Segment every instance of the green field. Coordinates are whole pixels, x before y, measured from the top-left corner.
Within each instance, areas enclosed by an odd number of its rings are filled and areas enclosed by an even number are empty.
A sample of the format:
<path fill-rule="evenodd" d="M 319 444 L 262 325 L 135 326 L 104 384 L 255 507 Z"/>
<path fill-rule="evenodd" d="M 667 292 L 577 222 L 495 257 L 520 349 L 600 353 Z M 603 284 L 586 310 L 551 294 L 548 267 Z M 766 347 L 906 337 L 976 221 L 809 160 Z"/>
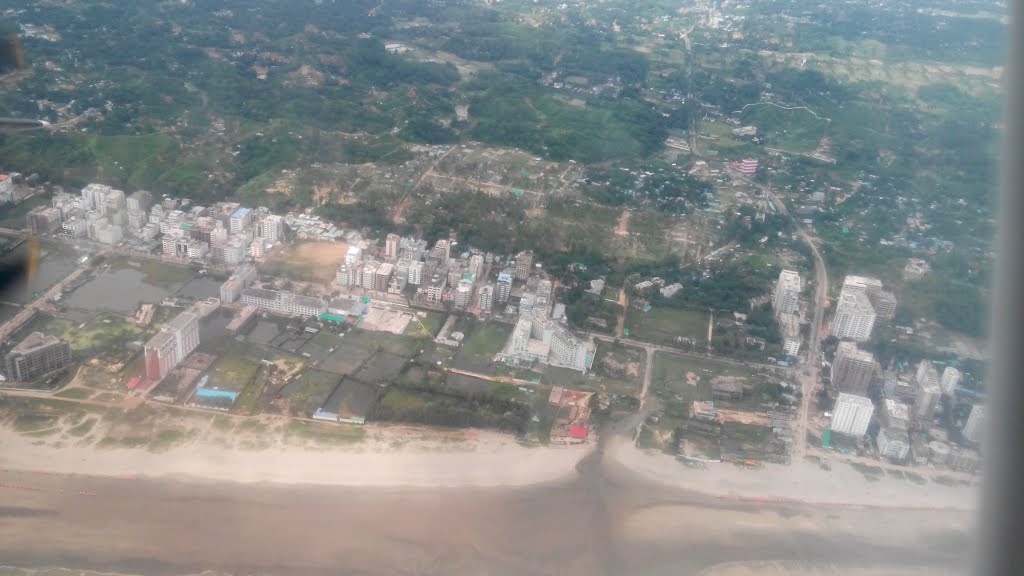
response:
<path fill-rule="evenodd" d="M 460 349 L 459 355 L 467 354 L 477 358 L 489 360 L 502 349 L 511 333 L 512 327 L 508 324 L 492 322 L 477 323 L 471 332 L 463 342 Z"/>
<path fill-rule="evenodd" d="M 213 370 L 211 380 L 211 385 L 215 385 L 219 388 L 239 392 L 243 391 L 251 382 L 259 367 L 259 362 L 246 356 L 244 351 L 240 348 L 231 348 L 213 364 Z"/>
<path fill-rule="evenodd" d="M 414 316 L 413 320 L 408 325 L 405 332 L 405 336 L 422 337 L 424 336 L 432 338 L 437 335 L 445 319 L 444 315 L 439 313 L 429 312 L 417 311 Z"/>
<path fill-rule="evenodd" d="M 16 339 L 23 338 L 32 332 L 37 331 L 66 340 L 74 351 L 84 351 L 93 352 L 117 350 L 128 342 L 145 340 L 155 332 L 154 327 L 144 328 L 116 314 L 101 313 L 86 322 L 77 324 L 67 319 L 40 314 L 17 332 Z"/>
<path fill-rule="evenodd" d="M 655 352 L 652 371 L 651 392 L 665 399 L 672 399 L 685 403 L 700 400 L 711 400 L 710 381 L 717 376 L 730 376 L 750 378 L 754 375 L 751 370 L 742 366 L 728 364 L 709 359 L 702 359 L 661 352 Z M 690 371 L 700 379 L 695 385 L 688 384 L 686 375 Z"/>
<path fill-rule="evenodd" d="M 629 337 L 636 339 L 669 346 L 682 346 L 679 337 L 691 338 L 696 341 L 696 346 L 703 346 L 707 344 L 707 336 L 709 317 L 709 313 L 705 311 L 669 308 L 653 308 L 646 312 L 630 306 L 627 312 L 625 326 L 629 331 Z"/>

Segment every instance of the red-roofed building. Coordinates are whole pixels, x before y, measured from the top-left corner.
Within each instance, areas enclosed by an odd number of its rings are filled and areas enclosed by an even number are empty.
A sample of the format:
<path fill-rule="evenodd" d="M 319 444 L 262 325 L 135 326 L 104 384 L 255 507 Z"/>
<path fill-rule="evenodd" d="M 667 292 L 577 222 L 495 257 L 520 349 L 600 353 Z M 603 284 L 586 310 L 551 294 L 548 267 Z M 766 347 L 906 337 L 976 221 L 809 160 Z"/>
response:
<path fill-rule="evenodd" d="M 141 379 L 141 378 L 137 376 L 130 379 L 127 383 L 127 388 L 132 389 L 133 389 L 140 383 Z"/>
<path fill-rule="evenodd" d="M 0 174 L 0 201 L 11 201 L 13 193 L 13 180 L 8 174 Z"/>
<path fill-rule="evenodd" d="M 576 425 L 572 425 L 569 430 L 569 436 L 573 438 L 586 438 L 587 436 L 588 430 L 586 426 Z"/>

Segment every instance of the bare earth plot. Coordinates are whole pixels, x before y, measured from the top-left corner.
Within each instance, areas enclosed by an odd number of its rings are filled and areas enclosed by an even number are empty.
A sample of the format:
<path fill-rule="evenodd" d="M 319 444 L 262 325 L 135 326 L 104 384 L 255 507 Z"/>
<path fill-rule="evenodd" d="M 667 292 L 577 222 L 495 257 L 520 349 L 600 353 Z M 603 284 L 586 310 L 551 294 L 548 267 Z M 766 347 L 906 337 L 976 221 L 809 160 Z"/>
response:
<path fill-rule="evenodd" d="M 311 281 L 323 283 L 330 283 L 334 278 L 337 267 L 344 259 L 348 247 L 345 242 L 327 242 L 309 241 L 295 244 L 272 254 L 261 267 L 262 272 L 269 275 L 282 275 L 296 280 Z"/>

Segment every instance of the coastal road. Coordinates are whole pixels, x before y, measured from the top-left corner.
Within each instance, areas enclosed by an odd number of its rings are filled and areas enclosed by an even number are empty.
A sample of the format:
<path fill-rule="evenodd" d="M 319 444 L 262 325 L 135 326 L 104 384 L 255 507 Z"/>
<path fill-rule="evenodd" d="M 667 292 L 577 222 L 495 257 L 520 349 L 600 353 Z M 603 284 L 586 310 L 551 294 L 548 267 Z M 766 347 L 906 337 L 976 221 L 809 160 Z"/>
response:
<path fill-rule="evenodd" d="M 789 219 L 795 228 L 798 236 L 811 250 L 813 256 L 816 286 L 813 306 L 814 306 L 808 344 L 807 363 L 798 371 L 802 394 L 799 415 L 793 430 L 794 443 L 791 462 L 801 462 L 806 452 L 806 433 L 811 403 L 815 394 L 819 382 L 821 331 L 828 286 L 827 269 L 815 242 L 805 229 L 788 211 L 784 204 L 768 187 L 745 178 L 743 179 L 760 188 L 767 198 L 779 212 Z"/>

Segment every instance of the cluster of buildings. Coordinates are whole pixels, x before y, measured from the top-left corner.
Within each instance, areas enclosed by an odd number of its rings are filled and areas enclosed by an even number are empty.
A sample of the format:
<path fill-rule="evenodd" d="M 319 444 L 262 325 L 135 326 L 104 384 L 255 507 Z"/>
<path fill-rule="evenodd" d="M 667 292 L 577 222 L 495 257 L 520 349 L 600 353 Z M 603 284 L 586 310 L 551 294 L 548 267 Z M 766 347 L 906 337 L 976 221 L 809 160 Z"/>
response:
<path fill-rule="evenodd" d="M 506 260 L 493 254 L 471 249 L 458 254 L 454 252 L 457 243 L 448 239 L 440 239 L 430 248 L 425 240 L 390 234 L 386 237 L 383 249 L 363 243 L 350 245 L 345 258 L 336 271 L 335 282 L 342 289 L 398 295 L 414 290 L 414 298 L 429 305 L 451 305 L 460 309 L 472 308 L 483 314 L 492 313 L 496 305 L 505 304 L 510 300 L 513 280 L 525 280 L 529 278 L 533 263 L 533 252 L 521 252 L 512 259 Z M 506 265 L 493 281 L 489 280 L 489 271 L 496 265 Z"/>
<path fill-rule="evenodd" d="M 961 469 L 974 469 L 978 463 L 977 453 L 969 447 L 952 447 L 940 438 L 923 439 L 930 435 L 934 418 L 940 409 L 942 396 L 954 397 L 962 378 L 961 372 L 953 366 L 945 366 L 941 373 L 929 360 L 922 360 L 912 374 L 901 375 L 891 370 L 883 370 L 871 352 L 861 349 L 858 344 L 869 339 L 877 319 L 890 320 L 895 314 L 896 300 L 892 293 L 884 290 L 881 282 L 874 278 L 848 275 L 844 280 L 830 329 L 830 334 L 840 339 L 831 364 L 831 381 L 838 394 L 829 425 L 829 431 L 861 439 L 872 430 L 878 455 L 896 461 L 905 462 L 913 456 L 915 461 L 939 462 Z M 962 438 L 972 444 L 979 443 L 984 413 L 983 406 L 975 405 L 962 432 Z M 775 300 L 777 309 L 787 310 L 789 299 L 780 277 Z M 869 396 L 869 389 L 873 383 L 880 383 L 882 395 L 877 405 Z"/>
<path fill-rule="evenodd" d="M 585 373 L 592 366 L 596 350 L 593 343 L 578 338 L 568 330 L 564 322 L 564 315 L 560 312 L 553 314 L 553 286 L 550 280 L 533 276 L 529 278 L 519 304 L 519 316 L 512 333 L 501 356 L 506 362 L 531 364 L 538 363 L 569 368 Z"/>
<path fill-rule="evenodd" d="M 62 191 L 54 195 L 50 206 L 33 209 L 27 215 L 27 225 L 34 234 L 62 234 L 112 245 L 126 244 L 130 249 L 154 253 L 158 248 L 167 256 L 185 259 L 208 260 L 230 266 L 237 265 L 251 258 L 261 258 L 268 247 L 285 238 L 286 219 L 263 208 L 251 209 L 234 202 L 219 202 L 209 207 L 192 205 L 189 200 L 169 197 L 158 199 L 149 191 L 142 190 L 129 194 L 106 185 L 92 183 L 84 187 L 79 196 Z"/>
<path fill-rule="evenodd" d="M 936 458 L 946 464 L 950 463 L 949 454 L 957 454 L 956 462 L 951 467 L 963 469 L 974 469 L 978 462 L 977 453 L 968 447 L 952 447 L 943 443 L 947 438 L 913 442 L 931 435 L 932 422 L 940 408 L 942 396 L 953 397 L 963 376 L 957 368 L 948 365 L 940 374 L 929 360 L 921 360 L 911 378 L 901 377 L 890 371 L 882 371 L 870 352 L 859 350 L 853 342 L 840 342 L 832 366 L 832 379 L 839 391 L 829 427 L 830 431 L 858 438 L 865 437 L 874 418 L 878 425 L 874 436 L 879 456 L 903 463 L 913 453 L 916 461 L 920 455 L 929 462 L 936 463 Z M 972 408 L 961 433 L 961 438 L 971 444 L 978 444 L 981 440 L 984 423 L 984 406 L 976 403 Z M 879 374 L 883 380 L 881 401 L 877 406 L 868 396 L 868 386 Z M 932 452 L 943 453 L 933 458 Z"/>

